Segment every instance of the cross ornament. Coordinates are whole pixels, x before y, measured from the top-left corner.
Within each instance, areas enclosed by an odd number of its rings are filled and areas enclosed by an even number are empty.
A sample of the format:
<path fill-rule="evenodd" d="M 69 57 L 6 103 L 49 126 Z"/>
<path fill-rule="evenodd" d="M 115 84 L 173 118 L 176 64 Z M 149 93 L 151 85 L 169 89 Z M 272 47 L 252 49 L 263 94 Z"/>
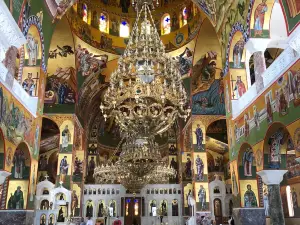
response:
<path fill-rule="evenodd" d="M 60 181 L 59 183 L 61 188 L 62 187 L 63 181 Z"/>
<path fill-rule="evenodd" d="M 47 174 L 44 176 L 47 181 L 49 177 L 49 176 Z"/>

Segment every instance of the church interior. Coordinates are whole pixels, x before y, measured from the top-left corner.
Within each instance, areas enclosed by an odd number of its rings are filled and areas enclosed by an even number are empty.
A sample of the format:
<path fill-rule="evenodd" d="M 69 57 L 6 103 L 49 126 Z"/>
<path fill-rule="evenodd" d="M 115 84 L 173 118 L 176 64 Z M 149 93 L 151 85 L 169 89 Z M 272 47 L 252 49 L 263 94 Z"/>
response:
<path fill-rule="evenodd" d="M 46 0 L 0 0 L 0 225 L 223 225 L 300 225 L 300 60 L 300 0 Z"/>

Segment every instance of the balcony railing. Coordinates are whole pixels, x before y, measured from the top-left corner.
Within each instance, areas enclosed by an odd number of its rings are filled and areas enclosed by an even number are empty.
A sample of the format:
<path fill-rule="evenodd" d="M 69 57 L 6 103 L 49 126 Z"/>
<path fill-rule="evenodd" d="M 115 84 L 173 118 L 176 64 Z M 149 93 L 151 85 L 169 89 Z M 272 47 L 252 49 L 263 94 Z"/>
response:
<path fill-rule="evenodd" d="M 237 117 L 250 105 L 267 89 L 282 75 L 286 72 L 286 70 L 299 60 L 300 56 L 299 52 L 295 51 L 296 50 L 289 45 L 270 66 L 266 70 L 262 75 L 263 78 L 264 88 L 257 93 L 255 82 L 242 97 L 236 100 L 232 100 L 232 118 L 234 119 Z M 295 40 L 299 40 L 300 44 L 300 29 L 296 29 L 298 30 L 294 31 L 295 34 L 290 37 L 287 42 L 293 42 L 294 45 Z"/>

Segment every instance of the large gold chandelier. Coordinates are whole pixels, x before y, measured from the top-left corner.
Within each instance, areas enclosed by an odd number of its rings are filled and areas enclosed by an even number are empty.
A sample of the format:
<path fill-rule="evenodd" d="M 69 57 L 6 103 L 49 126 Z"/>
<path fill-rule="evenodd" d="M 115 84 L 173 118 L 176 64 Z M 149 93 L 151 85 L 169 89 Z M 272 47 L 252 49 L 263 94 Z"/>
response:
<path fill-rule="evenodd" d="M 120 183 L 127 189 L 133 192 L 137 192 L 147 184 L 152 183 L 165 183 L 169 181 L 169 178 L 176 176 L 176 171 L 168 166 L 162 159 L 158 145 L 154 142 L 152 138 L 142 138 L 135 139 L 130 137 L 122 146 L 122 151 L 120 155 L 119 160 L 114 164 L 110 162 L 106 164 L 103 164 L 95 169 L 94 176 L 97 183 Z"/>
<path fill-rule="evenodd" d="M 165 53 L 165 47 L 160 38 L 155 26 L 150 10 L 153 5 L 150 0 L 144 2 L 139 0 L 136 2 L 137 18 L 127 46 L 123 55 L 119 58 L 117 69 L 111 74 L 109 87 L 104 95 L 104 99 L 100 106 L 101 111 L 105 119 L 110 118 L 114 118 L 116 122 L 120 127 L 122 131 L 129 133 L 138 133 L 147 136 L 163 133 L 171 126 L 178 117 L 187 119 L 191 111 L 188 105 L 188 97 L 182 83 L 177 61 Z"/>

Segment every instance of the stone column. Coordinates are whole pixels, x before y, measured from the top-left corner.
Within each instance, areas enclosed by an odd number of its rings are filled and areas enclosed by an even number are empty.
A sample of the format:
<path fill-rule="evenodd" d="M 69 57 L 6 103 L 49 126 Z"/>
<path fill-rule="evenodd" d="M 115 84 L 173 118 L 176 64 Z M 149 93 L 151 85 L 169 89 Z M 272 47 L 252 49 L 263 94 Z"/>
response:
<path fill-rule="evenodd" d="M 254 69 L 255 75 L 255 81 L 257 93 L 259 93 L 263 90 L 264 86 L 263 79 L 262 75 L 263 73 L 266 69 L 266 67 L 264 53 L 263 51 L 253 52 Z"/>
<path fill-rule="evenodd" d="M 282 202 L 280 192 L 280 184 L 283 179 L 283 175 L 288 171 L 286 170 L 263 170 L 256 173 L 260 175 L 264 183 L 268 186 L 269 198 L 269 209 L 270 221 L 270 225 L 285 225 L 284 212 L 283 214 Z"/>

